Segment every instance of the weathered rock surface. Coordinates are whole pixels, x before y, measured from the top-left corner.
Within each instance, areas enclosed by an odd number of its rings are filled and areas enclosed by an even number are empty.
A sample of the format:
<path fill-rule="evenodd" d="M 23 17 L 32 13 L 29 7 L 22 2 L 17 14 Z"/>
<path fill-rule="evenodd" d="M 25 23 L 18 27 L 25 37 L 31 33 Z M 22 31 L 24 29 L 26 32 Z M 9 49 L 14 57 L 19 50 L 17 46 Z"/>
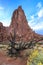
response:
<path fill-rule="evenodd" d="M 39 35 L 37 34 L 31 29 L 30 26 L 28 25 L 28 22 L 27 22 L 26 16 L 25 16 L 24 11 L 22 10 L 21 6 L 20 7 L 18 7 L 18 9 L 15 10 L 15 11 L 13 12 L 12 19 L 11 19 L 11 23 L 9 27 L 5 27 L 5 26 L 3 26 L 3 24 L 0 22 L 0 42 L 6 41 L 7 42 L 8 39 L 8 36 L 11 39 L 11 33 L 12 35 L 15 34 L 15 41 L 20 41 L 21 40 L 21 41 L 27 42 L 30 41 L 31 39 L 36 39 L 37 41 L 38 39 L 43 38 L 43 36 L 42 35 Z M 0 52 L 0 65 L 26 65 L 27 64 L 27 58 L 20 58 L 19 57 L 17 59 L 10 58 L 8 56 L 4 55 L 6 53 L 3 51 Z M 22 56 L 25 53 L 25 51 L 21 51 Z M 10 37 L 9 36 L 10 36 Z M 4 59 L 5 58 L 5 59 Z"/>
<path fill-rule="evenodd" d="M 25 14 L 21 6 L 19 6 L 18 9 L 16 9 L 13 13 L 10 26 L 8 27 L 4 27 L 2 23 L 0 23 L 0 41 L 6 41 L 9 34 L 9 37 L 11 32 L 13 35 L 15 32 L 15 40 L 17 41 L 21 41 L 19 40 L 26 42 L 31 41 L 29 40 L 34 39 L 39 40 L 37 39 L 43 38 L 43 36 L 37 34 L 32 30 L 28 24 Z M 10 38 L 11 38 L 12 37 L 10 37 Z"/>
<path fill-rule="evenodd" d="M 2 23 L 0 21 L 0 42 L 6 41 L 7 39 L 7 27 L 4 27 Z"/>
<path fill-rule="evenodd" d="M 16 9 L 13 13 L 11 21 L 10 27 L 9 31 L 10 30 L 9 32 L 14 32 L 15 29 L 16 41 L 20 41 L 21 40 L 25 42 L 31 41 L 29 40 L 36 38 L 34 39 L 38 39 L 43 36 L 37 34 L 33 31 L 32 30 L 28 24 L 25 14 L 22 8 L 21 7 L 20 5 L 18 8 L 19 9 Z"/>

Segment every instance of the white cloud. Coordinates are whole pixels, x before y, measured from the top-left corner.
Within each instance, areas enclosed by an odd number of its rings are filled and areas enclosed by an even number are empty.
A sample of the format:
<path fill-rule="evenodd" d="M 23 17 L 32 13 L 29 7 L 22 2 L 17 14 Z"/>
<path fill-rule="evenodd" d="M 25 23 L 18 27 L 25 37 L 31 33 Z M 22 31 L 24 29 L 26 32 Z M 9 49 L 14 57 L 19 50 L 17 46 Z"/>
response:
<path fill-rule="evenodd" d="M 31 18 L 32 19 L 28 21 L 30 22 L 28 23 L 31 27 L 32 29 L 36 31 L 39 30 L 43 30 L 43 8 L 41 3 L 39 3 L 38 2 L 37 7 L 40 8 L 35 14 L 31 15 L 30 19 Z M 34 16 L 33 17 L 33 15 L 34 15 Z"/>
<path fill-rule="evenodd" d="M 3 10 L 4 9 L 1 5 L 0 8 L 0 10 Z"/>
<path fill-rule="evenodd" d="M 0 20 L 0 22 L 2 22 L 4 26 L 9 26 L 11 21 L 9 18 L 7 19 Z"/>
<path fill-rule="evenodd" d="M 34 15 L 33 16 L 32 14 L 31 19 L 34 19 Z"/>
<path fill-rule="evenodd" d="M 34 31 L 35 30 L 42 30 L 43 28 L 43 22 L 41 22 L 32 27 Z"/>
<path fill-rule="evenodd" d="M 35 22 L 35 18 L 32 14 L 32 16 L 30 16 L 31 20 L 30 19 L 28 24 L 32 27 L 36 24 Z"/>
<path fill-rule="evenodd" d="M 3 17 L 4 13 L 5 15 L 4 11 L 4 7 L 0 6 L 0 17 Z"/>
<path fill-rule="evenodd" d="M 41 11 L 38 12 L 38 17 L 40 17 L 38 18 L 43 17 L 43 8 L 39 10 Z"/>
<path fill-rule="evenodd" d="M 32 29 L 36 31 L 39 30 L 43 30 L 43 19 L 41 22 L 40 18 L 38 22 L 38 20 L 31 22 L 29 20 L 29 23 L 28 23 Z M 37 23 L 35 22 L 37 21 Z"/>
<path fill-rule="evenodd" d="M 29 23 L 28 23 L 33 30 L 42 30 L 43 28 L 43 17 L 37 17 L 37 19 L 34 15 L 34 18 L 29 21 Z"/>
<path fill-rule="evenodd" d="M 41 8 L 42 6 L 41 2 L 38 2 L 37 6 L 35 7 Z"/>
<path fill-rule="evenodd" d="M 10 13 L 9 9 L 6 9 L 2 7 L 0 7 L 0 22 L 2 22 L 4 26 L 9 26 L 10 25 L 10 21 L 11 17 L 10 18 Z M 9 12 L 9 16 L 8 14 Z"/>
<path fill-rule="evenodd" d="M 3 12 L 5 11 L 0 11 L 0 18 L 3 18 L 5 13 Z"/>

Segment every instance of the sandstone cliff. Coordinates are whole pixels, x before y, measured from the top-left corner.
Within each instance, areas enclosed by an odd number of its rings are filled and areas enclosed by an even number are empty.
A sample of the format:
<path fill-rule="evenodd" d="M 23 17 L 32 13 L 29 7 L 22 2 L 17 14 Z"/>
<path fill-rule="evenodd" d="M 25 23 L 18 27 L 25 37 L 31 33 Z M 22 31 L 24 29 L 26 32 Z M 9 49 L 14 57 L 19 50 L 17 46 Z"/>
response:
<path fill-rule="evenodd" d="M 10 33 L 15 34 L 15 40 L 17 41 L 21 41 L 19 40 L 26 42 L 30 41 L 32 39 L 36 39 L 37 40 L 41 38 L 43 38 L 43 36 L 40 35 L 35 33 L 30 27 L 28 24 L 28 22 L 26 18 L 25 14 L 21 6 L 19 6 L 18 9 L 16 9 L 13 13 L 11 20 L 11 23 L 9 27 L 4 27 L 2 23 L 0 23 L 0 41 L 6 41 L 8 36 L 10 36 L 11 39 Z"/>
<path fill-rule="evenodd" d="M 2 23 L 0 21 L 0 42 L 6 41 L 7 39 L 7 27 L 4 27 Z"/>

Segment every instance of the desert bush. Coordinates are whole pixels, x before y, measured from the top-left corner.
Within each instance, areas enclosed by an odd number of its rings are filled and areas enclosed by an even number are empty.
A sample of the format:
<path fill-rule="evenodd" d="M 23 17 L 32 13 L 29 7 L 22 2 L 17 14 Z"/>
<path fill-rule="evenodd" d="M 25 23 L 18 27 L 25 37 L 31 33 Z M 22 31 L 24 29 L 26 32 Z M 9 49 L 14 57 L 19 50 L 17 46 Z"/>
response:
<path fill-rule="evenodd" d="M 33 50 L 28 58 L 27 63 L 27 65 L 43 65 L 43 47 L 41 50 L 35 49 Z"/>

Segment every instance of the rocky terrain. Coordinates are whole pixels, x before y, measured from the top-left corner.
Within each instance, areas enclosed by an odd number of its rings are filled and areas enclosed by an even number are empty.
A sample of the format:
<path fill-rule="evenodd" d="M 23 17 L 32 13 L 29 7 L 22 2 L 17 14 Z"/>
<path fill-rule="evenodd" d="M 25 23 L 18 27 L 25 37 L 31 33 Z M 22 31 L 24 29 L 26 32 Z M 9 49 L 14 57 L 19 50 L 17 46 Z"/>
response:
<path fill-rule="evenodd" d="M 7 27 L 3 26 L 3 25 L 0 21 L 0 42 L 6 41 L 7 39 Z"/>
<path fill-rule="evenodd" d="M 14 35 L 15 33 L 15 41 L 20 41 L 20 40 L 24 42 L 28 42 L 33 39 L 38 40 L 41 38 L 43 38 L 43 36 L 36 33 L 32 30 L 28 24 L 28 22 L 26 18 L 25 14 L 21 6 L 19 6 L 18 9 L 15 10 L 12 15 L 11 22 L 10 26 L 8 27 L 3 26 L 3 25 L 0 21 L 0 42 L 4 42 L 2 41 L 6 42 L 5 41 L 7 42 L 8 40 L 8 36 L 11 40 L 11 34 Z M 5 47 L 8 45 L 6 45 L 2 51 L 2 48 L 4 47 L 0 47 L 0 65 L 27 65 L 27 59 L 29 58 L 26 57 L 22 57 L 24 58 L 19 57 L 15 58 L 15 57 L 12 58 L 8 56 L 7 55 L 5 48 L 6 49 Z M 28 51 L 28 53 L 31 52 L 27 49 L 25 50 L 23 52 L 23 50 L 19 52 L 23 55 L 25 55 L 26 52 L 26 55 Z M 0 45 L 2 46 L 1 43 Z"/>
<path fill-rule="evenodd" d="M 11 57 L 7 56 L 6 51 L 5 50 L 1 50 L 0 48 L 0 65 L 26 65 L 27 63 L 27 58 L 26 57 L 24 58 L 16 57 L 18 58 L 14 57 Z"/>
<path fill-rule="evenodd" d="M 7 38 L 9 35 L 11 39 L 10 33 L 15 34 L 15 40 L 17 41 L 21 41 L 19 40 L 26 42 L 28 42 L 32 39 L 36 39 L 37 40 L 41 38 L 43 38 L 43 36 L 35 33 L 30 27 L 28 24 L 28 22 L 26 18 L 25 14 L 21 6 L 20 6 L 13 12 L 10 25 L 9 27 L 2 26 L 4 25 L 0 22 L 0 42 L 7 41 L 8 39 Z"/>

